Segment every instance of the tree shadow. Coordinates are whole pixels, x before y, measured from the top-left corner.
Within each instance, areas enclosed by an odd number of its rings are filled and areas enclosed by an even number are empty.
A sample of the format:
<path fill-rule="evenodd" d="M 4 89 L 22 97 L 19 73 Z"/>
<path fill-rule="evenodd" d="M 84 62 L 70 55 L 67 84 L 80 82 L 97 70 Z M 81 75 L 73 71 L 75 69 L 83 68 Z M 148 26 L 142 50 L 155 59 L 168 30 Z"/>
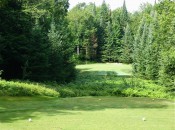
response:
<path fill-rule="evenodd" d="M 4 98 L 0 98 L 0 123 L 7 123 L 14 122 L 18 120 L 26 120 L 30 118 L 35 119 L 40 118 L 40 114 L 48 116 L 65 115 L 77 114 L 76 111 L 96 111 L 108 109 L 161 109 L 165 109 L 169 107 L 173 104 L 172 101 L 163 100 L 159 99 L 153 100 L 149 98 L 141 98 L 119 97 L 89 97 L 67 98 L 62 98 L 58 99 L 58 98 L 51 99 L 45 98 L 34 98 L 28 97 L 24 98 L 2 97 Z M 9 99 L 13 99 L 14 100 L 9 100 Z M 38 114 L 34 113 L 39 113 L 39 116 Z"/>
<path fill-rule="evenodd" d="M 26 120 L 30 118 L 34 118 L 35 119 L 39 118 L 44 115 L 49 116 L 65 115 L 78 114 L 77 111 L 101 111 L 107 109 L 165 109 L 174 106 L 172 101 L 157 99 L 153 100 L 149 98 L 123 97 L 109 97 L 107 96 L 103 97 L 97 96 L 99 97 L 93 97 L 87 97 L 65 98 L 59 98 L 29 97 L 0 97 L 0 123 L 9 123 L 14 122 L 20 120 Z M 131 77 L 127 75 L 119 75 L 113 71 L 93 71 L 85 68 L 79 72 L 77 79 L 69 84 L 67 84 L 64 86 L 74 90 L 84 91 L 86 94 L 90 90 L 97 92 L 103 92 L 105 87 L 110 88 L 109 90 L 115 90 L 113 89 L 121 87 L 122 83 L 116 84 L 116 81 L 121 79 Z"/>

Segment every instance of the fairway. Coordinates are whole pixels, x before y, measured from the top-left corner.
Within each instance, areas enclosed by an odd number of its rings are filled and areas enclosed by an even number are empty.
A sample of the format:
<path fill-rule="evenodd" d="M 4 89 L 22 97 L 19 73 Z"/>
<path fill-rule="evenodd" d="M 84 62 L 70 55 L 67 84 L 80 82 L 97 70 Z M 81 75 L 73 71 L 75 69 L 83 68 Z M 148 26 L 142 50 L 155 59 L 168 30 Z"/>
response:
<path fill-rule="evenodd" d="M 0 130 L 175 130 L 175 0 L 115 0 L 28 0 L 0 0 Z"/>
<path fill-rule="evenodd" d="M 117 75 L 122 75 L 120 76 L 124 75 L 129 76 L 132 74 L 132 66 L 130 65 L 118 63 L 97 63 L 95 64 L 91 64 L 81 65 L 77 65 L 76 68 L 84 72 L 93 72 L 99 75 L 105 75 L 110 72 L 112 72 L 116 74 Z"/>
<path fill-rule="evenodd" d="M 0 97 L 0 129 L 3 130 L 174 130 L 175 126 L 174 122 L 175 118 L 174 108 L 175 106 L 173 101 L 160 99 L 141 98 L 137 98 L 111 97 L 90 97 L 68 98 L 63 98 L 59 99 L 51 98 L 34 98 L 22 97 L 24 98 Z M 28 120 L 30 117 L 32 120 L 30 123 Z M 144 117 L 146 120 L 142 121 Z"/>

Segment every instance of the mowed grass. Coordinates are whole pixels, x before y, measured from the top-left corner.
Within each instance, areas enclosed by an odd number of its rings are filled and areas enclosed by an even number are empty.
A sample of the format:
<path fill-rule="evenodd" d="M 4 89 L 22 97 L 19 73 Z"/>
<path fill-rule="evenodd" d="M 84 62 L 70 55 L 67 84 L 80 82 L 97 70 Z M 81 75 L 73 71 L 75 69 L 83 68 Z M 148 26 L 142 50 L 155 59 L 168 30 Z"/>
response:
<path fill-rule="evenodd" d="M 55 98 L 51 98 L 31 97 L 33 98 L 25 97 L 20 98 L 16 97 L 0 97 L 0 130 L 175 130 L 175 113 L 174 108 L 175 106 L 174 101 L 170 100 L 160 99 L 143 98 L 119 97 L 88 97 L 66 98 L 60 98 L 62 99 Z M 30 117 L 32 120 L 30 123 L 28 120 Z M 147 119 L 144 121 L 141 119 L 143 118 Z"/>
<path fill-rule="evenodd" d="M 89 64 L 87 65 L 78 65 L 77 68 L 79 72 L 76 80 L 69 84 L 61 86 L 54 83 L 49 86 L 52 87 L 60 92 L 63 97 L 64 93 L 66 97 L 73 93 L 73 96 L 83 96 L 85 97 L 60 98 L 38 97 L 0 97 L 0 130 L 175 130 L 175 101 L 173 100 L 150 98 L 142 97 L 119 97 L 119 95 L 113 96 L 108 96 L 114 91 L 116 93 L 115 89 L 125 87 L 122 79 L 125 78 L 129 80 L 131 75 L 132 70 L 130 65 L 116 64 Z M 138 91 L 150 89 L 150 92 L 154 94 L 152 90 L 149 86 Z M 100 95 L 98 96 L 86 96 L 89 95 Z M 155 85 L 153 90 L 157 90 Z M 28 122 L 31 117 L 32 121 Z M 107 96 L 100 96 L 102 95 L 109 95 Z M 109 92 L 106 94 L 104 93 Z"/>
<path fill-rule="evenodd" d="M 83 72 L 97 72 L 95 73 L 100 75 L 101 74 L 103 75 L 104 73 L 104 75 L 108 72 L 116 72 L 117 75 L 131 75 L 132 73 L 132 66 L 130 65 L 118 63 L 98 63 L 94 64 L 90 64 L 82 65 L 78 65 L 75 67 Z"/>

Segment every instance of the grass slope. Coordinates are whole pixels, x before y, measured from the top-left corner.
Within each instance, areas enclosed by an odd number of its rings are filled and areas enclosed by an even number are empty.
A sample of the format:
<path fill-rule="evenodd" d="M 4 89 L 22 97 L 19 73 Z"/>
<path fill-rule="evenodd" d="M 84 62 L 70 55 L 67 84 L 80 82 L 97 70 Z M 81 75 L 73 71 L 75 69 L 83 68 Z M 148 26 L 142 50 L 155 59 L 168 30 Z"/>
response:
<path fill-rule="evenodd" d="M 29 98 L 25 97 L 21 98 L 9 97 L 0 97 L 0 129 L 3 130 L 171 130 L 175 129 L 175 125 L 174 123 L 175 117 L 175 113 L 174 109 L 175 105 L 173 101 L 170 100 L 158 99 L 153 100 L 149 98 L 113 97 L 90 97 L 68 98 L 63 98 L 59 99 L 51 98 Z M 32 118 L 32 122 L 27 121 L 30 118 Z M 141 120 L 145 116 L 146 121 Z"/>

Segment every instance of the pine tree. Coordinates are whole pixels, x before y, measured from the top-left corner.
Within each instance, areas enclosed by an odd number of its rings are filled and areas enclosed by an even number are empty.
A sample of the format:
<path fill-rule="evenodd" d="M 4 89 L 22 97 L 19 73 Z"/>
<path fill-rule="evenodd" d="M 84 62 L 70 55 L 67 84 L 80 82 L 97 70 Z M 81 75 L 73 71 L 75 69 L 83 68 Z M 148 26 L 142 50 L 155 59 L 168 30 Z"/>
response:
<path fill-rule="evenodd" d="M 50 45 L 50 50 L 49 63 L 50 63 L 49 72 L 51 79 L 55 80 L 56 81 L 60 80 L 60 75 L 62 75 L 63 60 L 62 45 L 63 44 L 62 37 L 61 33 L 57 31 L 56 26 L 54 20 L 53 20 L 51 24 L 51 27 L 48 34 Z M 63 79 L 62 79 L 63 81 L 65 80 Z"/>
<path fill-rule="evenodd" d="M 120 60 L 121 54 L 122 52 L 121 51 L 122 47 L 121 42 L 121 31 L 119 30 L 121 30 L 119 22 L 115 21 L 113 21 L 112 24 L 112 35 L 114 44 L 113 45 L 112 58 L 113 56 L 113 62 L 119 62 Z"/>
<path fill-rule="evenodd" d="M 107 24 L 110 18 L 109 13 L 109 9 L 106 3 L 105 4 L 105 0 L 103 0 L 103 2 L 101 8 L 100 17 L 101 15 L 100 20 L 100 25 L 103 29 L 107 29 L 105 28 L 109 25 Z"/>
<path fill-rule="evenodd" d="M 136 33 L 135 38 L 133 46 L 133 55 L 132 56 L 133 62 L 132 66 L 133 64 L 133 72 L 136 74 L 138 74 L 140 70 L 139 71 L 140 61 L 142 51 L 141 38 L 142 37 L 145 23 L 145 18 L 142 18 L 142 20 L 137 31 L 137 35 Z"/>
<path fill-rule="evenodd" d="M 122 9 L 121 17 L 120 20 L 121 18 L 120 23 L 122 26 L 122 33 L 124 36 L 124 32 L 128 22 L 129 22 L 129 17 L 128 12 L 126 7 L 126 3 L 125 0 L 124 1 Z"/>
<path fill-rule="evenodd" d="M 100 56 L 99 58 L 102 60 L 103 51 L 105 47 L 104 47 L 106 43 L 106 42 L 105 38 L 107 34 L 106 33 L 106 29 L 108 25 L 108 23 L 110 19 L 109 16 L 110 18 L 109 13 L 109 9 L 105 2 L 105 0 L 103 0 L 102 7 L 101 5 L 100 11 L 99 26 L 97 31 L 98 39 L 98 43 L 99 47 L 98 49 L 98 53 Z"/>
<path fill-rule="evenodd" d="M 145 49 L 147 41 L 148 30 L 148 26 L 145 22 L 143 32 L 139 46 L 141 47 L 139 47 L 140 51 L 139 52 L 140 56 L 138 58 L 138 73 L 139 75 L 144 77 L 145 76 L 146 64 L 145 58 L 147 57 L 145 56 L 146 52 Z"/>
<path fill-rule="evenodd" d="M 113 22 L 111 18 L 110 21 L 109 20 L 108 25 L 105 31 L 106 32 L 105 43 L 103 47 L 103 52 L 102 59 L 103 61 L 114 62 L 119 61 L 119 60 L 121 53 L 121 49 L 120 34 L 120 29 L 119 22 L 117 25 L 117 22 Z"/>
<path fill-rule="evenodd" d="M 153 10 L 151 13 L 151 19 L 152 19 L 150 24 L 149 27 L 147 40 L 147 44 L 145 48 L 145 55 L 146 67 L 145 74 L 146 78 L 151 79 L 156 79 L 158 77 L 159 67 L 159 46 L 156 42 L 155 39 L 156 35 L 155 31 L 156 33 L 157 25 L 157 15 L 156 11 Z"/>
<path fill-rule="evenodd" d="M 160 64 L 159 77 L 160 83 L 164 84 L 165 85 L 171 89 L 174 90 L 175 84 L 175 17 L 172 21 L 171 26 L 171 28 L 169 32 L 169 39 L 167 40 L 167 44 L 170 46 L 166 48 L 166 52 L 164 49 L 161 53 L 161 57 L 162 55 Z"/>
<path fill-rule="evenodd" d="M 112 60 L 112 52 L 114 48 L 113 47 L 114 42 L 113 38 L 112 25 L 111 20 L 110 22 L 109 20 L 108 25 L 106 29 L 106 38 L 105 39 L 106 41 L 103 47 L 103 50 L 102 61 L 106 62 L 105 61 L 111 62 Z"/>
<path fill-rule="evenodd" d="M 129 25 L 128 23 L 125 30 L 125 34 L 123 38 L 122 53 L 121 61 L 125 63 L 132 63 L 132 57 L 133 43 L 133 39 Z"/>

